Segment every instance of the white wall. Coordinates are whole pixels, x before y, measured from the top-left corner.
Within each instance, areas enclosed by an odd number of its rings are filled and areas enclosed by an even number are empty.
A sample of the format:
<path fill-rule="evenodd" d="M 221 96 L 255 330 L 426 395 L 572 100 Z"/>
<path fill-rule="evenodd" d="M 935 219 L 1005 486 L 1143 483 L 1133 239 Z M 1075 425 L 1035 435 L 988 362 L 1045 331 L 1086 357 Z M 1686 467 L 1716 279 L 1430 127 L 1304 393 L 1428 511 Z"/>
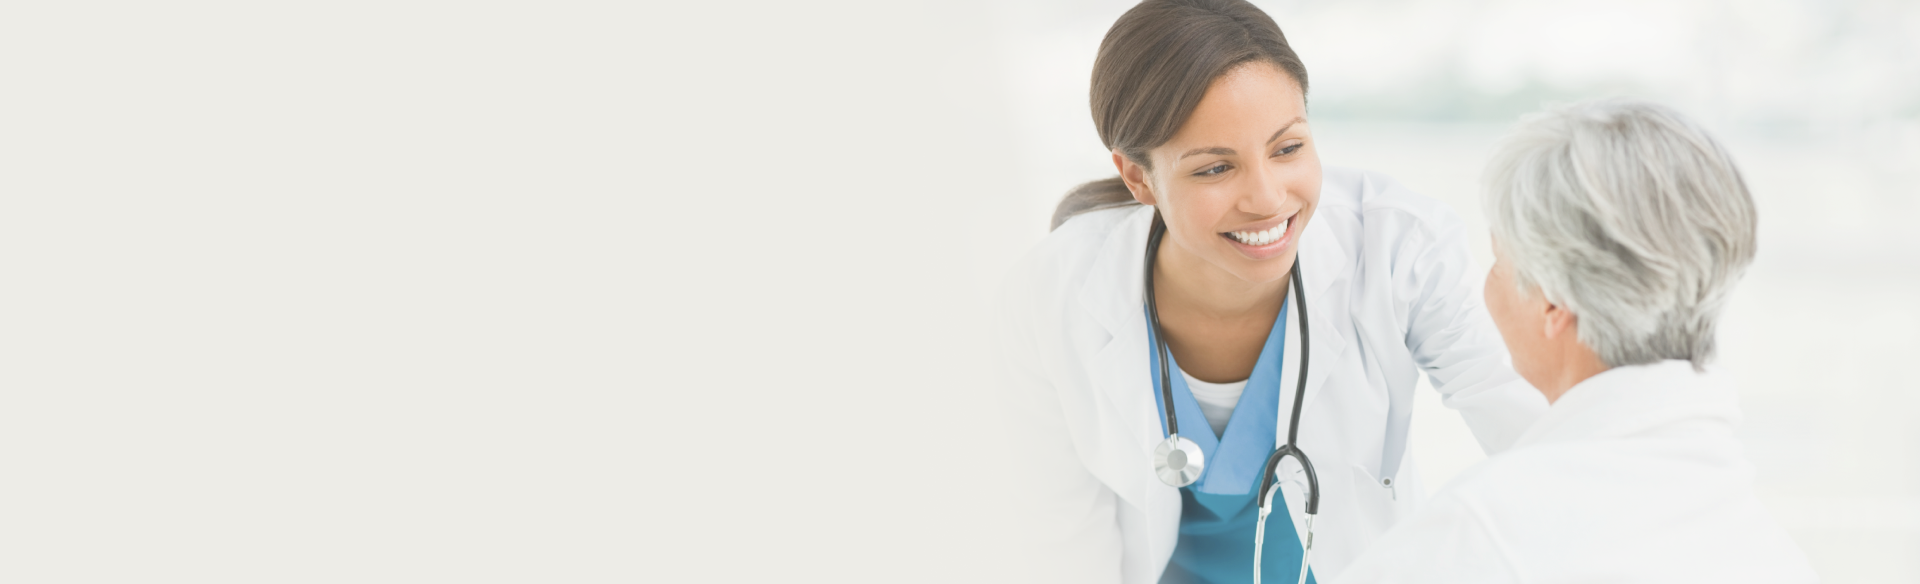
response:
<path fill-rule="evenodd" d="M 976 246 L 1022 224 L 1001 176 L 1007 130 L 984 13 L 963 3 L 904 5 L 888 2 L 682 4 L 597 2 L 460 3 L 400 0 L 302 5 L 201 2 L 8 3 L 0 7 L 0 582 L 674 582 L 774 580 L 973 582 L 991 566 L 953 559 L 994 556 L 992 533 L 995 435 L 981 429 L 979 295 L 999 270 Z"/>

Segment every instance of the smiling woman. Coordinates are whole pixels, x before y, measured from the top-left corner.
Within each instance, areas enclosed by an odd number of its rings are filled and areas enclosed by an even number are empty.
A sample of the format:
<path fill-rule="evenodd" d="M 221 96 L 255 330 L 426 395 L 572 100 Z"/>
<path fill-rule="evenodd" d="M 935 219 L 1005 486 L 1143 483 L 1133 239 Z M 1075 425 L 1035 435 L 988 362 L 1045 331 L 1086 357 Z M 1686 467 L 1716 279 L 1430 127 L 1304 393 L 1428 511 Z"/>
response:
<path fill-rule="evenodd" d="M 1485 450 L 1503 450 L 1545 409 L 1545 401 L 1506 365 L 1506 351 L 1481 305 L 1460 222 L 1445 206 L 1405 190 L 1384 175 L 1322 166 L 1306 110 L 1307 71 L 1274 21 L 1249 3 L 1231 0 L 1147 0 L 1120 17 L 1102 43 L 1092 74 L 1090 113 L 1119 176 L 1078 187 L 1055 210 L 1055 230 L 1016 267 L 1000 298 L 997 321 L 1001 386 L 1014 413 L 1024 491 L 1026 565 L 1038 581 L 1211 582 L 1332 578 L 1412 505 L 1423 491 L 1406 455 L 1413 388 L 1422 372 L 1469 423 Z M 1291 521 L 1267 522 L 1268 482 L 1278 485 L 1277 505 Z"/>

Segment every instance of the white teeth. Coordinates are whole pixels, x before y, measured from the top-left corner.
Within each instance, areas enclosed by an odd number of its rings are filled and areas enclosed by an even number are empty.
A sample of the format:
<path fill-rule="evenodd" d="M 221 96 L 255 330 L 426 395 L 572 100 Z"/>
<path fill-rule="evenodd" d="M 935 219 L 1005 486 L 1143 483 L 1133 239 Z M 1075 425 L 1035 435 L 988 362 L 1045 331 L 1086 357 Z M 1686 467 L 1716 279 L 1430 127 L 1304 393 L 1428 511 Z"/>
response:
<path fill-rule="evenodd" d="M 1264 246 L 1279 240 L 1286 232 L 1290 224 L 1291 218 L 1272 228 L 1258 232 L 1230 232 L 1230 236 L 1243 243 L 1254 246 Z"/>

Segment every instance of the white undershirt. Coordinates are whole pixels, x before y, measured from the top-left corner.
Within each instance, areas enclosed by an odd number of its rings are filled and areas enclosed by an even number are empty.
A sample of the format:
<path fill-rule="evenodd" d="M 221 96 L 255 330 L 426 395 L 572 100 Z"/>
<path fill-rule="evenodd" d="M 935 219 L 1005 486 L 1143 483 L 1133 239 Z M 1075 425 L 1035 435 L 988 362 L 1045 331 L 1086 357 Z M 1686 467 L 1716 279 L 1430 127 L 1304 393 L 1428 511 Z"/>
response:
<path fill-rule="evenodd" d="M 1237 403 L 1247 384 L 1246 380 L 1217 384 L 1199 380 L 1183 370 L 1181 372 L 1192 394 L 1198 403 L 1203 414 L 1217 437 L 1221 436 L 1231 417 Z"/>

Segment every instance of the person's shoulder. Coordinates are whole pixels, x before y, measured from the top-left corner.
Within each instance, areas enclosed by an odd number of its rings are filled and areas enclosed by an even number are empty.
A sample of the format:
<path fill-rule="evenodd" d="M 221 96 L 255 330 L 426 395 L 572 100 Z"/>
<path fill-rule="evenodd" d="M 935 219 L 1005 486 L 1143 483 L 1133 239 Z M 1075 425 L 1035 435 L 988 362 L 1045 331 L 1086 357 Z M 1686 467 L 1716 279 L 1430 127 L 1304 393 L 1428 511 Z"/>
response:
<path fill-rule="evenodd" d="M 1113 234 L 1131 221 L 1150 219 L 1153 208 L 1138 204 L 1129 204 L 1083 212 L 1070 218 L 1050 233 L 1046 239 L 1034 250 L 1038 253 L 1050 250 L 1069 250 L 1093 253 Z"/>
<path fill-rule="evenodd" d="M 1443 500 L 1474 511 L 1488 529 L 1516 542 L 1531 542 L 1551 535 L 1555 529 L 1577 528 L 1594 534 L 1632 518 L 1654 524 L 1659 522 L 1651 506 L 1625 502 L 1642 501 L 1664 491 L 1664 478 L 1691 483 L 1725 484 L 1717 478 L 1684 469 L 1664 468 L 1661 473 L 1678 472 L 1670 477 L 1654 477 L 1641 470 L 1647 460 L 1632 444 L 1617 440 L 1582 440 L 1524 445 L 1496 454 L 1462 472 L 1434 494 L 1433 500 Z M 1593 495 L 1605 495 L 1606 500 L 1591 500 Z M 1541 522 L 1541 517 L 1553 517 L 1555 521 Z"/>
<path fill-rule="evenodd" d="M 1441 488 L 1418 513 L 1425 516 L 1432 509 L 1444 522 L 1469 517 L 1504 549 L 1518 568 L 1537 577 L 1547 574 L 1605 575 L 1619 567 L 1609 558 L 1631 557 L 1668 575 L 1669 581 L 1811 582 L 1803 556 L 1761 506 L 1744 473 L 1727 472 L 1694 456 L 1675 462 L 1670 443 L 1664 446 L 1639 438 L 1542 443 L 1518 447 L 1481 461 Z"/>
<path fill-rule="evenodd" d="M 1495 496 L 1502 495 L 1495 489 L 1504 489 L 1543 480 L 1562 480 L 1568 478 L 1560 475 L 1561 467 L 1581 458 L 1587 445 L 1579 443 L 1549 443 L 1518 447 L 1496 454 L 1465 470 L 1442 490 L 1459 490 L 1464 496 L 1479 497 L 1491 492 Z"/>
<path fill-rule="evenodd" d="M 1331 194 L 1331 202 L 1368 211 L 1377 210 L 1399 210 L 1419 215 L 1450 214 L 1454 212 L 1445 203 L 1416 191 L 1386 173 L 1375 171 L 1328 165 L 1323 167 L 1323 201 Z"/>
<path fill-rule="evenodd" d="M 1066 221 L 1025 254 L 1006 275 L 1001 291 L 1002 305 L 1023 306 L 1030 309 L 1057 308 L 1082 286 L 1112 237 L 1125 235 L 1128 228 L 1151 219 L 1151 206 L 1127 205 L 1081 213 Z"/>
<path fill-rule="evenodd" d="M 1465 243 L 1465 224 L 1455 210 L 1445 203 L 1417 192 L 1384 173 L 1329 166 L 1324 169 L 1322 200 L 1330 204 L 1329 224 L 1363 256 L 1383 263 L 1398 274 L 1404 260 L 1423 256 L 1434 250 Z"/>
<path fill-rule="evenodd" d="M 1536 446 L 1499 453 L 1468 468 L 1437 490 L 1425 506 L 1454 509 L 1477 516 L 1486 528 L 1498 532 L 1507 532 L 1511 527 L 1506 520 L 1552 512 L 1567 503 L 1558 496 L 1576 489 L 1582 481 L 1591 479 L 1577 464 L 1568 469 L 1568 453 L 1554 448 Z"/>

